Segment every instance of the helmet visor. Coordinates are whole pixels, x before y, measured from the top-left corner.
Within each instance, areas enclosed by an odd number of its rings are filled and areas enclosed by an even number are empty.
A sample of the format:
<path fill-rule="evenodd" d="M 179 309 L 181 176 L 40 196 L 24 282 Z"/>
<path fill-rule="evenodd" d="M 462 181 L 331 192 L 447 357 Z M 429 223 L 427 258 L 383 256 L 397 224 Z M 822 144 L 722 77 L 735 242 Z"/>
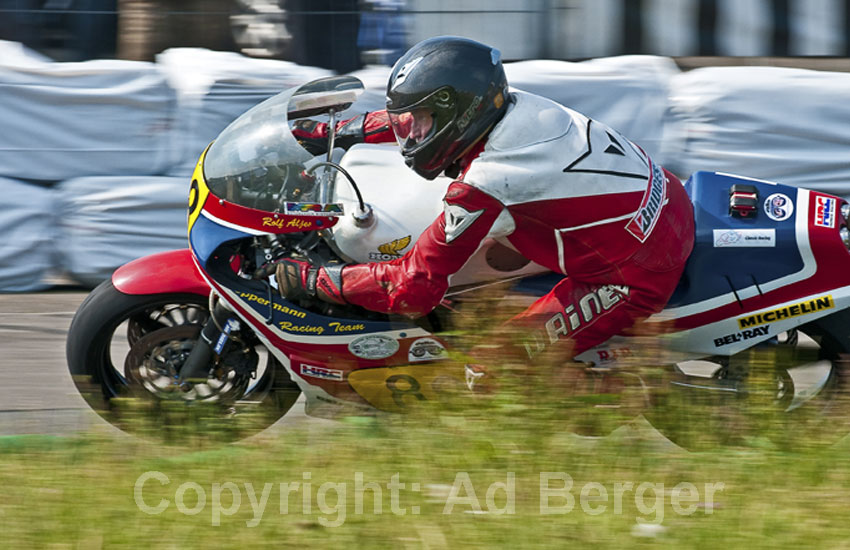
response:
<path fill-rule="evenodd" d="M 392 128 L 398 141 L 404 151 L 411 151 L 427 141 L 436 133 L 435 114 L 429 107 L 418 107 L 409 111 L 399 112 L 388 112 Z"/>

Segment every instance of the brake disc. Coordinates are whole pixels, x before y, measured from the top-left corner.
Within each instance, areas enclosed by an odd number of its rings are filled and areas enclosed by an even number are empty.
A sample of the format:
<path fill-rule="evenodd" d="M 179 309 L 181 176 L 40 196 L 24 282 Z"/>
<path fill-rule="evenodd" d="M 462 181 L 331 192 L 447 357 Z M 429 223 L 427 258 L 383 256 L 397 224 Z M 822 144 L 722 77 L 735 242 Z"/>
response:
<path fill-rule="evenodd" d="M 150 332 L 137 340 L 126 356 L 124 374 L 131 393 L 139 397 L 155 397 L 163 399 L 190 401 L 214 401 L 226 403 L 234 401 L 243 394 L 250 380 L 250 374 L 246 375 L 243 369 L 237 370 L 224 363 L 213 368 L 206 383 L 188 385 L 180 383 L 179 372 L 199 337 L 201 328 L 196 325 L 183 325 L 163 328 Z"/>
<path fill-rule="evenodd" d="M 170 304 L 134 315 L 128 319 L 127 336 L 129 345 L 133 346 L 145 335 L 161 328 L 185 325 L 194 325 L 203 326 L 208 317 L 208 312 L 204 307 L 193 304 Z"/>

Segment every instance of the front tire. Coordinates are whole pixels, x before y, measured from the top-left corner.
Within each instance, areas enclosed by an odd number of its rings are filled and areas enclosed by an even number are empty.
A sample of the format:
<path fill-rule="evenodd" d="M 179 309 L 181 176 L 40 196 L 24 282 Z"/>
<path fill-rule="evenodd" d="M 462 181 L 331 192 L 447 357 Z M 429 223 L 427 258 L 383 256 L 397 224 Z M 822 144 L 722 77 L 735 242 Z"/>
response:
<path fill-rule="evenodd" d="M 243 331 L 241 354 L 253 358 L 255 363 L 228 365 L 234 361 L 221 361 L 217 367 L 223 381 L 221 394 L 194 392 L 191 396 L 178 391 L 177 385 L 170 385 L 166 365 L 173 372 L 187 356 L 209 314 L 207 297 L 194 294 L 174 293 L 131 295 L 120 292 L 108 279 L 94 289 L 78 309 L 69 329 L 66 351 L 69 369 L 77 389 L 92 408 L 107 421 L 125 431 L 159 440 L 178 443 L 182 440 L 202 436 L 225 441 L 236 440 L 264 429 L 279 420 L 294 404 L 301 392 L 283 367 L 248 331 Z"/>

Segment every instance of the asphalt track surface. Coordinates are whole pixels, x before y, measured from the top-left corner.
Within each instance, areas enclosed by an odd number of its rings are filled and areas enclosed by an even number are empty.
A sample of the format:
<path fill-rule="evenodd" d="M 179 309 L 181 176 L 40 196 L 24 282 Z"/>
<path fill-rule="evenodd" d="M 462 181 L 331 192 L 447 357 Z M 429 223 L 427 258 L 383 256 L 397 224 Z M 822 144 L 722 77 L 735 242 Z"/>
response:
<path fill-rule="evenodd" d="M 87 429 L 100 418 L 90 409 L 75 388 L 65 362 L 65 343 L 69 326 L 75 311 L 88 292 L 83 290 L 64 290 L 27 294 L 0 294 L 0 435 L 39 433 L 44 434 L 63 434 Z"/>
<path fill-rule="evenodd" d="M 17 294 L 0 294 L 0 436 L 24 434 L 47 434 L 64 435 L 90 430 L 118 431 L 91 410 L 77 391 L 68 371 L 65 355 L 67 333 L 75 311 L 88 293 L 88 289 L 60 288 L 44 292 Z M 284 429 L 288 424 L 301 422 L 325 423 L 330 421 L 307 418 L 303 412 L 303 403 L 297 403 L 287 415 L 270 429 Z"/>

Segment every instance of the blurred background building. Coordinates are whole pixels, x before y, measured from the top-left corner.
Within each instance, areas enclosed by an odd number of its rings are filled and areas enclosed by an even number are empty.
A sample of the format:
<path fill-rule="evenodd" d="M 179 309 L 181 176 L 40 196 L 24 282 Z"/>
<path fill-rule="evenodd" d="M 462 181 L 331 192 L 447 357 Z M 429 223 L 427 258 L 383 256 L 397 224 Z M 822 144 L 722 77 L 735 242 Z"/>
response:
<path fill-rule="evenodd" d="M 426 37 L 442 34 L 464 35 L 499 47 L 507 60 L 550 58 L 572 60 L 631 53 L 682 56 L 850 56 L 850 0 L 522 0 L 200 0 L 0 0 L 0 39 L 20 42 L 60 62 L 104 58 L 151 60 L 155 54 L 171 47 L 199 47 L 291 61 L 347 73 L 367 64 L 390 64 L 409 46 Z"/>

